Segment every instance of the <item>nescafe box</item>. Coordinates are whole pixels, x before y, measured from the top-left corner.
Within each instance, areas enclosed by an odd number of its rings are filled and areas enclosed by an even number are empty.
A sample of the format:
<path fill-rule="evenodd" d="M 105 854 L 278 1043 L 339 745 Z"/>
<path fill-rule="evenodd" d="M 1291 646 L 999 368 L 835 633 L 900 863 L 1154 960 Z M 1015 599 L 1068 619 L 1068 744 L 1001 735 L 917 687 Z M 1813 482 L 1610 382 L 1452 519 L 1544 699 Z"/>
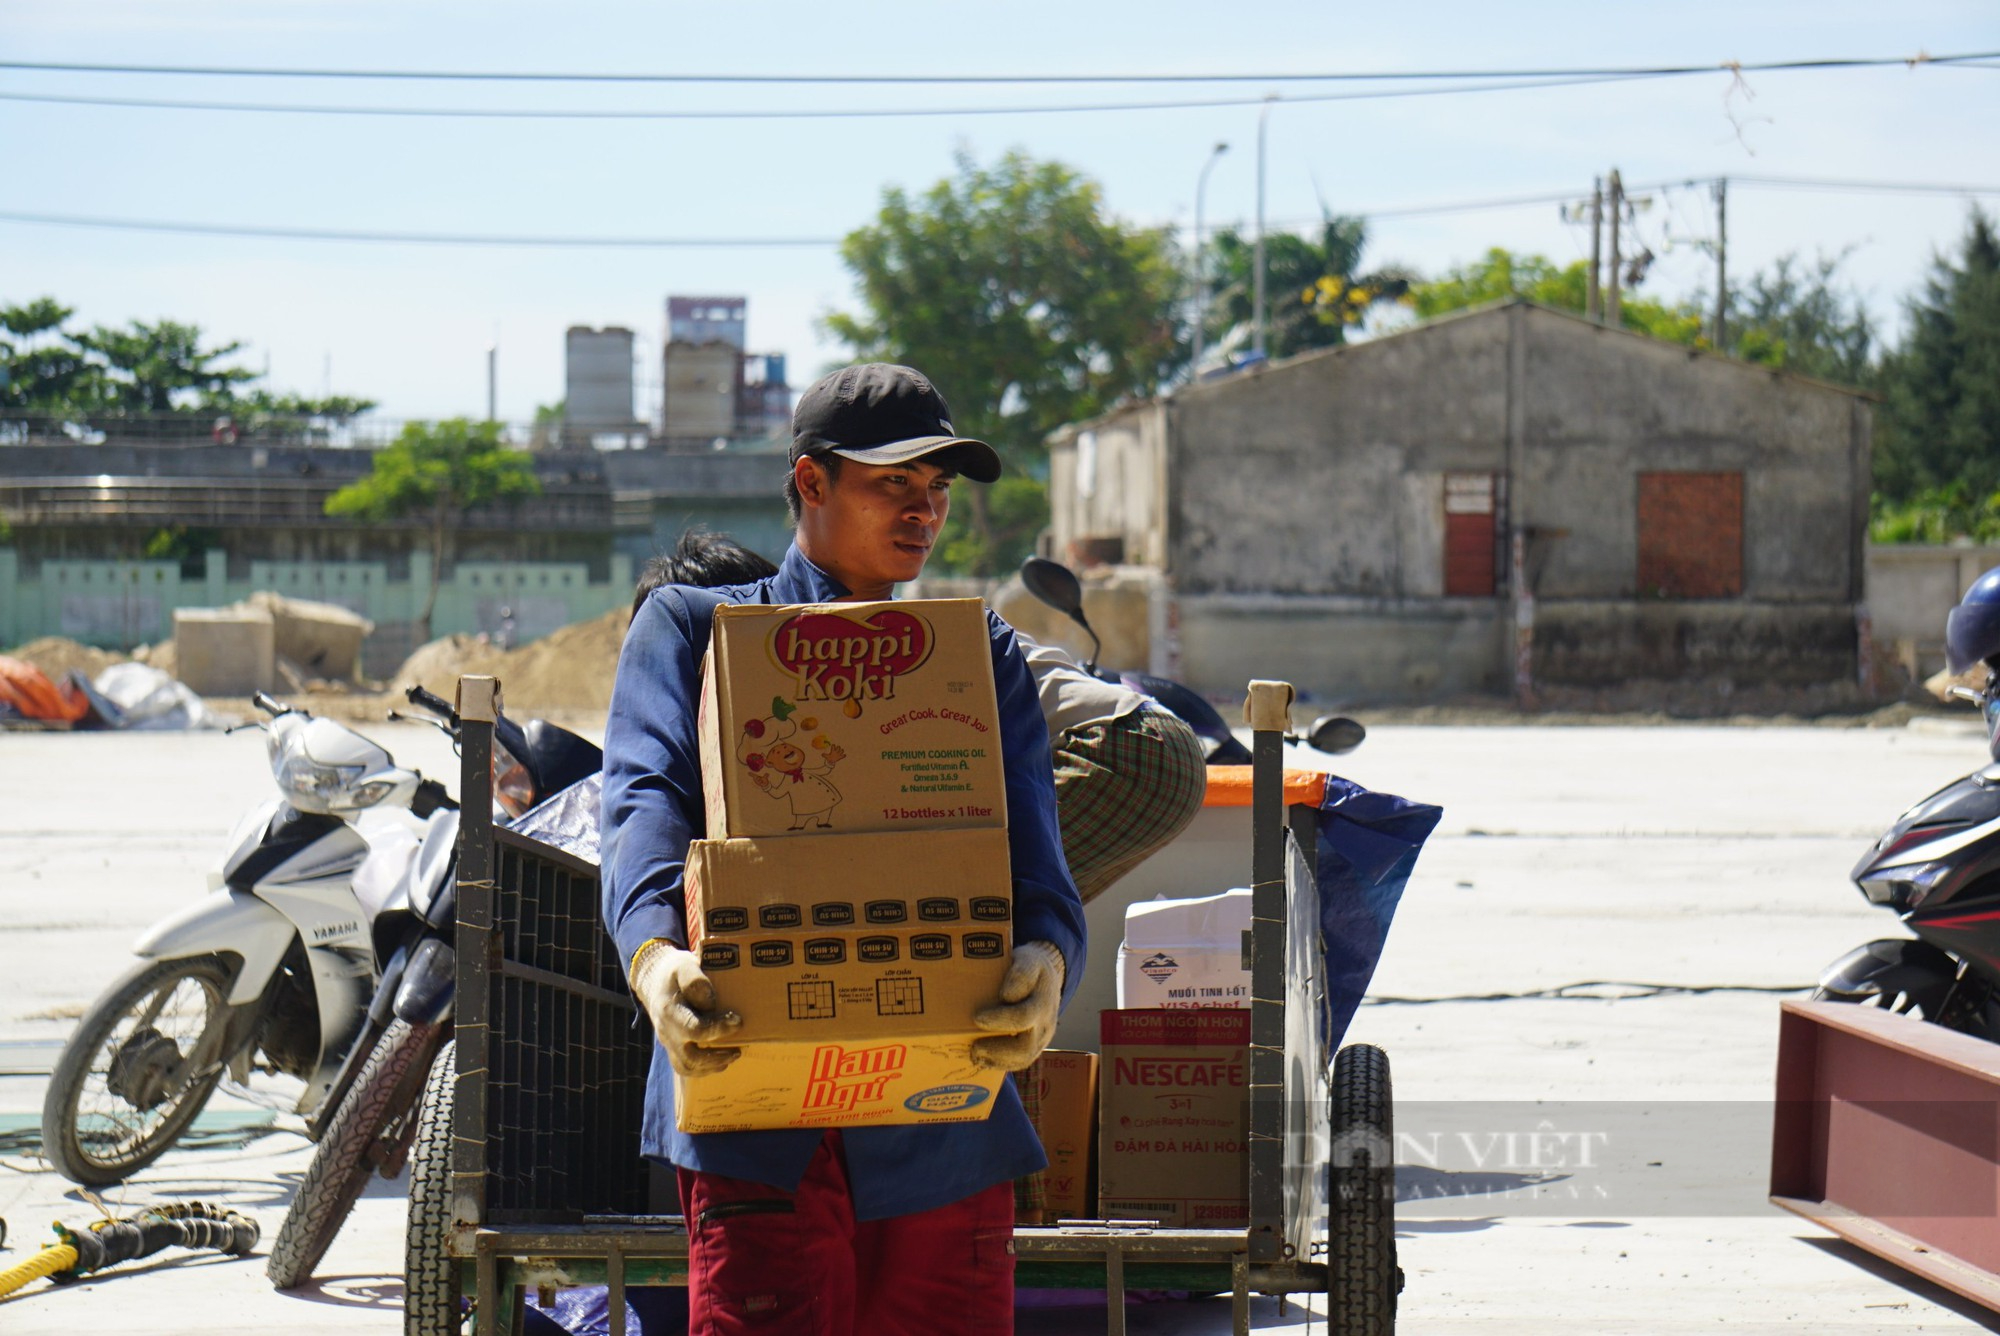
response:
<path fill-rule="evenodd" d="M 776 606 L 746 605 L 718 607 L 704 667 L 699 729 L 707 834 L 711 839 L 1006 826 L 1004 778 L 987 613 L 977 598 Z"/>
<path fill-rule="evenodd" d="M 1248 1065 L 1251 1013 L 1247 1010 L 1107 1010 L 1100 1014 L 1099 1211 L 1104 1219 L 1147 1219 L 1175 1228 L 1240 1228 L 1247 1224 Z"/>

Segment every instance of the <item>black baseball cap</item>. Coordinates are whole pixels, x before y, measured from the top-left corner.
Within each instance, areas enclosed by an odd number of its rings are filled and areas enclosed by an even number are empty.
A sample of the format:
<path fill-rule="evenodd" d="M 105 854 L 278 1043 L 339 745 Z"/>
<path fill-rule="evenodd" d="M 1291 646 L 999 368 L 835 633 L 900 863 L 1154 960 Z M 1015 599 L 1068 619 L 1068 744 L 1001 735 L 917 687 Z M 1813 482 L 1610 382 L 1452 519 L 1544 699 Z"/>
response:
<path fill-rule="evenodd" d="M 822 378 L 804 392 L 793 415 L 792 463 L 804 456 L 831 453 L 866 464 L 891 465 L 944 453 L 949 457 L 932 461 L 976 482 L 991 483 L 999 477 L 1002 465 L 996 451 L 986 442 L 961 436 L 954 432 L 946 399 L 924 375 L 909 367 L 884 363 L 853 364 Z"/>

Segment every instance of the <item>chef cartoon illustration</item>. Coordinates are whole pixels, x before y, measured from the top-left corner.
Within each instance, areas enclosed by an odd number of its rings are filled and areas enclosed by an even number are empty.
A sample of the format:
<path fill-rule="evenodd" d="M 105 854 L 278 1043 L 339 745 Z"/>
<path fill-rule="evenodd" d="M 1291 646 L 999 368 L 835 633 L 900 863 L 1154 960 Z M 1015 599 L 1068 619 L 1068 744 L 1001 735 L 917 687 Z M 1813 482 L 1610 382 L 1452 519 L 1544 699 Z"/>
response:
<path fill-rule="evenodd" d="M 753 783 L 769 797 L 789 803 L 793 818 L 790 830 L 803 830 L 809 821 L 819 829 L 831 829 L 830 814 L 841 800 L 840 791 L 825 777 L 846 753 L 817 731 L 818 719 L 808 716 L 795 717 L 798 707 L 780 697 L 773 698 L 771 715 L 746 721 L 737 741 L 736 756 L 749 772 Z"/>

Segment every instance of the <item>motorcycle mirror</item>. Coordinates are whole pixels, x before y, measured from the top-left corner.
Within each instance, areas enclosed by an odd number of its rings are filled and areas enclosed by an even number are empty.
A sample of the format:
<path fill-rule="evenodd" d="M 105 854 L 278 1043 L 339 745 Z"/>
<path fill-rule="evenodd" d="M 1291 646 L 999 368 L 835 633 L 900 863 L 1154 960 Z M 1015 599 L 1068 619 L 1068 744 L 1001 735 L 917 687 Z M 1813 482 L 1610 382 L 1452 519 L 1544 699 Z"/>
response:
<path fill-rule="evenodd" d="M 1020 574 L 1024 585 L 1030 593 L 1045 604 L 1081 622 L 1083 602 L 1081 585 L 1076 575 L 1060 563 L 1036 556 L 1029 556 L 1021 563 Z"/>
<path fill-rule="evenodd" d="M 1085 669 L 1094 674 L 1102 643 L 1084 615 L 1082 587 L 1076 575 L 1060 563 L 1036 556 L 1024 558 L 1019 572 L 1024 586 L 1038 600 L 1069 617 L 1090 635 L 1094 648 Z"/>
<path fill-rule="evenodd" d="M 1338 755 L 1354 751 L 1366 738 L 1366 728 L 1353 718 L 1342 716 L 1324 716 L 1314 722 L 1305 739 L 1308 745 L 1324 753 Z"/>

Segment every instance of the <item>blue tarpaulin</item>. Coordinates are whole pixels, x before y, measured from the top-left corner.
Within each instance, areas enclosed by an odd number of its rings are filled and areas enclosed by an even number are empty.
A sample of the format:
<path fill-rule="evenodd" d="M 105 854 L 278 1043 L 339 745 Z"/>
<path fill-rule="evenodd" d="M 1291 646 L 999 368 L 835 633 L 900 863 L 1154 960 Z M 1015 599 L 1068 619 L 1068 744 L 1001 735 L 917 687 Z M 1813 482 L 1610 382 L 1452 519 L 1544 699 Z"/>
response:
<path fill-rule="evenodd" d="M 1336 1051 L 1365 993 L 1382 953 L 1393 917 L 1422 847 L 1443 816 L 1443 808 L 1371 791 L 1339 776 L 1328 775 L 1318 819 L 1316 879 L 1320 897 L 1320 922 L 1327 961 L 1325 1032 L 1328 1051 Z"/>

